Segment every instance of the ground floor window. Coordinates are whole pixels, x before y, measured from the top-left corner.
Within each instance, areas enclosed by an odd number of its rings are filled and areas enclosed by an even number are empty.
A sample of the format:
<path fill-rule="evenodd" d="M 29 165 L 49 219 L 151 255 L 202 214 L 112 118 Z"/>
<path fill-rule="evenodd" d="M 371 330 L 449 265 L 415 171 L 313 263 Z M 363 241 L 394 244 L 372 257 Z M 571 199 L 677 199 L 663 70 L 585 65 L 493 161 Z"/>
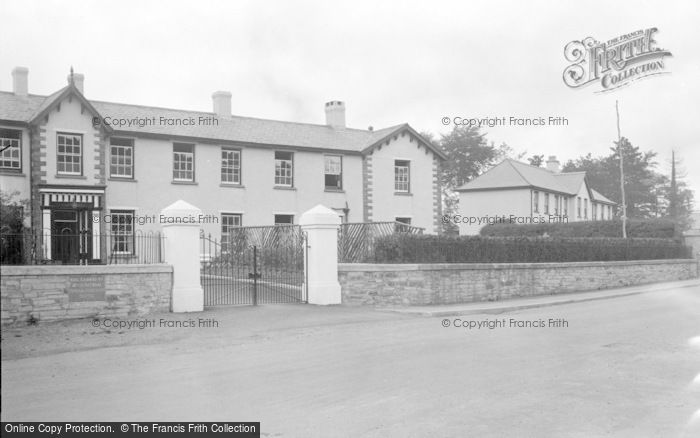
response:
<path fill-rule="evenodd" d="M 122 210 L 113 210 L 110 212 L 111 232 L 111 248 L 113 254 L 134 254 L 134 211 Z"/>
<path fill-rule="evenodd" d="M 277 225 L 290 225 L 294 223 L 293 218 L 294 220 L 294 215 L 286 214 L 275 214 L 274 217 L 274 224 Z"/>
<path fill-rule="evenodd" d="M 222 251 L 227 252 L 231 250 L 234 239 L 235 228 L 241 226 L 242 222 L 242 214 L 224 213 L 221 216 L 221 247 Z"/>
<path fill-rule="evenodd" d="M 405 232 L 409 229 L 405 225 L 411 225 L 411 218 L 409 217 L 395 217 L 395 232 Z"/>

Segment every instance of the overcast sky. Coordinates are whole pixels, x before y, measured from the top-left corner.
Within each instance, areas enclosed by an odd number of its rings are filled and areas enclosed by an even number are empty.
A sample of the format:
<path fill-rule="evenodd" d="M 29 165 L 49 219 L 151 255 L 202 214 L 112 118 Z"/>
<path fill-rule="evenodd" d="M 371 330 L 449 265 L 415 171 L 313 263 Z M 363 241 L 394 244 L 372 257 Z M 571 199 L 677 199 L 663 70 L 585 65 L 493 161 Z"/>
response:
<path fill-rule="evenodd" d="M 605 155 L 616 138 L 615 99 L 620 101 L 622 134 L 644 150 L 658 151 L 659 170 L 668 172 L 672 148 L 683 158 L 687 179 L 700 199 L 700 30 L 700 1 L 635 1 L 479 2 L 279 1 L 118 1 L 3 1 L 0 5 L 0 90 L 11 91 L 11 71 L 14 66 L 29 67 L 29 93 L 49 94 L 64 86 L 70 65 L 85 76 L 85 95 L 90 99 L 196 110 L 211 111 L 211 92 L 218 90 L 231 90 L 233 113 L 239 115 L 324 124 L 323 102 L 330 100 L 346 101 L 348 126 L 380 128 L 408 121 L 415 129 L 440 134 L 453 128 L 442 124 L 442 117 L 567 117 L 567 127 L 503 127 L 487 129 L 489 139 L 532 154 L 556 155 L 563 161 L 588 153 Z M 596 85 L 574 90 L 563 85 L 562 72 L 568 64 L 562 53 L 567 42 L 591 36 L 601 41 L 649 27 L 657 27 L 656 44 L 674 55 L 664 60 L 669 74 L 645 79 L 613 92 L 596 95 Z"/>

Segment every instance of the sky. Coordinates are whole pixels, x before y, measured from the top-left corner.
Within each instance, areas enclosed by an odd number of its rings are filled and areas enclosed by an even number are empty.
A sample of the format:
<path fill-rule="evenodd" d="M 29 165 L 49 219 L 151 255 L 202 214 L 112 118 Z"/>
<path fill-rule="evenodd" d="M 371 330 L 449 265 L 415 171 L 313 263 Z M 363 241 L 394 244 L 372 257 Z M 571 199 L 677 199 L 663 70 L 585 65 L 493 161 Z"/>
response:
<path fill-rule="evenodd" d="M 118 2 L 6 0 L 0 3 L 0 90 L 12 90 L 11 71 L 14 66 L 29 67 L 29 93 L 47 95 L 64 86 L 70 67 L 85 75 L 85 94 L 89 99 L 211 112 L 211 92 L 224 89 L 232 93 L 232 111 L 235 115 L 324 124 L 323 104 L 330 100 L 346 101 L 348 126 L 361 129 L 385 127 L 406 122 L 419 131 L 428 131 L 437 136 L 451 131 L 454 118 L 514 117 L 519 118 L 566 117 L 567 126 L 501 126 L 485 129 L 488 139 L 531 154 L 555 155 L 563 162 L 586 154 L 607 155 L 617 136 L 615 101 L 619 104 L 621 133 L 637 147 L 657 152 L 658 171 L 669 174 L 672 149 L 682 160 L 685 179 L 700 199 L 700 35 L 700 1 L 527 1 L 341 1 L 122 1 Z M 666 74 L 650 77 L 606 93 L 595 93 L 600 87 L 567 88 L 561 77 L 569 63 L 563 55 L 567 43 L 589 37 L 604 41 L 641 29 L 657 28 L 656 45 L 673 53 L 664 59 Z"/>

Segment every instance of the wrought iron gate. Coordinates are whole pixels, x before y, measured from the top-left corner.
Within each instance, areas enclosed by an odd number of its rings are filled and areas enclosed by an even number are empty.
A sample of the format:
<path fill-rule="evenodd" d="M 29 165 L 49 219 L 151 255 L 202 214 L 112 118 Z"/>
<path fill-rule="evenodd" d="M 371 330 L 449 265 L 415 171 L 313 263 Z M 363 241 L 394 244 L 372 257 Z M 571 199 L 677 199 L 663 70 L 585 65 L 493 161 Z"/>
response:
<path fill-rule="evenodd" d="M 280 225 L 265 227 L 237 227 L 218 240 L 210 236 L 201 235 L 200 261 L 201 282 L 204 292 L 204 306 L 231 305 L 254 305 L 268 303 L 307 303 L 306 252 L 306 236 L 297 225 Z"/>

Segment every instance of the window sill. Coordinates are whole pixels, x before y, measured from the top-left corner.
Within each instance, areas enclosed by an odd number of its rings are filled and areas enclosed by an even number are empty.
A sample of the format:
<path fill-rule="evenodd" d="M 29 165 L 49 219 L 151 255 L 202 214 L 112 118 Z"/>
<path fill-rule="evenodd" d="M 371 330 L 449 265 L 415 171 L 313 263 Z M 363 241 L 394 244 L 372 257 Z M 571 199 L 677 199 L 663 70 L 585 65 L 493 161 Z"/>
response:
<path fill-rule="evenodd" d="M 16 176 L 20 177 L 24 177 L 27 175 L 20 171 L 16 171 L 9 169 L 0 169 L 0 175 Z"/>
<path fill-rule="evenodd" d="M 220 183 L 220 187 L 235 188 L 239 188 L 244 189 L 245 187 L 245 186 L 241 184 L 229 183 Z"/>
<path fill-rule="evenodd" d="M 273 189 L 278 190 L 287 190 L 294 191 L 298 190 L 294 187 L 284 186 L 273 186 Z"/>
<path fill-rule="evenodd" d="M 345 190 L 341 189 L 325 188 L 324 190 L 325 192 L 336 193 L 345 193 Z"/>
<path fill-rule="evenodd" d="M 173 180 L 172 182 L 171 180 L 171 184 L 178 185 L 198 185 L 198 183 L 194 181 L 177 181 Z"/>
<path fill-rule="evenodd" d="M 87 180 L 87 177 L 82 175 L 73 175 L 61 174 L 57 174 L 56 173 L 55 178 L 60 179 L 78 179 Z"/>
<path fill-rule="evenodd" d="M 129 182 L 138 182 L 138 180 L 131 178 L 109 177 L 108 180 L 109 181 Z"/>
<path fill-rule="evenodd" d="M 409 192 L 394 192 L 394 195 L 401 196 L 413 196 L 413 194 Z"/>
<path fill-rule="evenodd" d="M 129 253 L 115 253 L 117 252 L 110 254 L 108 258 L 114 260 L 116 259 L 121 260 L 129 260 L 136 259 L 139 257 L 135 254 Z"/>

